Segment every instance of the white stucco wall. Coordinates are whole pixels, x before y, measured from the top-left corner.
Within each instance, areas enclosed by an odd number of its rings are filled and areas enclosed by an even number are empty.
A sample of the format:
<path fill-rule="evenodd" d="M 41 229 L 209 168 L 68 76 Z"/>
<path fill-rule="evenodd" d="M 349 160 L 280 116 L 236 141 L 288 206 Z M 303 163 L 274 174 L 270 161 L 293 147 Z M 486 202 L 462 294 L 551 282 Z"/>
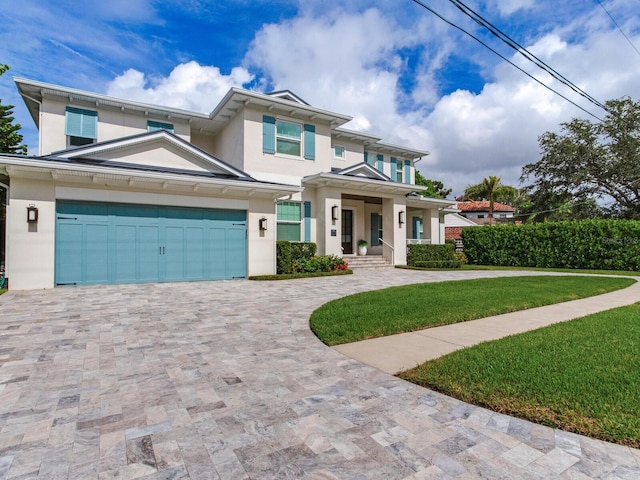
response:
<path fill-rule="evenodd" d="M 152 120 L 174 124 L 174 133 L 187 141 L 190 141 L 190 128 L 187 121 L 173 117 L 169 119 L 151 115 L 147 116 L 142 112 L 97 106 L 92 104 L 61 102 L 59 98 L 44 98 L 41 106 L 40 125 L 40 134 L 41 142 L 39 150 L 41 156 L 68 148 L 65 132 L 65 108 L 69 106 L 98 111 L 97 140 L 99 142 L 147 132 L 147 121 Z"/>

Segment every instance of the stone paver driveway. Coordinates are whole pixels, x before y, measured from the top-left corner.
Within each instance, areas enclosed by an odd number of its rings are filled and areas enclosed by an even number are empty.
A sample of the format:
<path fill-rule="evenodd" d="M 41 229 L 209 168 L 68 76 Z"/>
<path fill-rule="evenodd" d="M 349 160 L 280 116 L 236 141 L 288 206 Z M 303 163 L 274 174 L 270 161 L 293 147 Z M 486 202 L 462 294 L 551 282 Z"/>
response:
<path fill-rule="evenodd" d="M 423 272 L 384 270 L 339 277 L 275 282 L 234 281 L 68 288 L 31 292 L 10 292 L 0 297 L 0 478 L 85 479 L 219 479 L 306 478 L 310 479 L 587 478 L 640 478 L 640 451 L 565 433 L 474 407 L 403 381 L 345 357 L 320 343 L 308 329 L 308 316 L 319 305 L 344 294 L 398 284 L 514 274 L 507 272 Z"/>

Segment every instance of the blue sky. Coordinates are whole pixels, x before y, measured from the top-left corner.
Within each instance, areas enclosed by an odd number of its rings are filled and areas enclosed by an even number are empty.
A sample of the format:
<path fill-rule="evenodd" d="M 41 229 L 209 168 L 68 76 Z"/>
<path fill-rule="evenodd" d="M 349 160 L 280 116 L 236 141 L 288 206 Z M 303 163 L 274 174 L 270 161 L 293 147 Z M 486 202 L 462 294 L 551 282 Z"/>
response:
<path fill-rule="evenodd" d="M 517 186 L 522 165 L 539 160 L 538 136 L 575 117 L 591 117 L 533 81 L 465 35 L 447 25 L 411 0 L 343 0 L 335 3 L 322 0 L 178 0 L 169 2 L 149 0 L 84 0 L 80 9 L 74 0 L 21 0 L 20 7 L 0 10 L 0 60 L 13 68 L 0 79 L 0 98 L 4 104 L 13 104 L 31 153 L 37 153 L 37 132 L 10 77 L 19 76 L 125 98 L 208 112 L 232 85 L 262 91 L 288 88 L 313 105 L 355 117 L 347 127 L 383 136 L 385 140 L 432 152 L 418 166 L 426 177 L 443 180 L 456 193 L 490 175 L 502 176 L 503 182 Z M 468 5 L 600 101 L 625 96 L 640 100 L 640 58 L 596 0 L 468 0 Z M 468 19 L 446 0 L 422 0 L 426 4 L 481 39 L 539 79 L 598 116 L 604 113 L 557 83 Z M 600 0 L 635 46 L 640 49 L 640 4 L 638 0 Z"/>

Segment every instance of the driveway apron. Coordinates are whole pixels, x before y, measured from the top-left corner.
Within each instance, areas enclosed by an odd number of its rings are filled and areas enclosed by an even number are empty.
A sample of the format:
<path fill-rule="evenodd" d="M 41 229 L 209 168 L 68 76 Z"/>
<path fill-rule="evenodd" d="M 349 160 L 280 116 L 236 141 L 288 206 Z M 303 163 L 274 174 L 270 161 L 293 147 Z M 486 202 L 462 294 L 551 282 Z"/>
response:
<path fill-rule="evenodd" d="M 640 478 L 640 451 L 541 426 L 476 407 L 411 384 L 349 358 L 322 344 L 308 328 L 310 312 L 328 301 L 351 293 L 410 283 L 531 274 L 535 272 L 426 272 L 386 269 L 345 276 L 270 282 L 234 281 L 61 288 L 46 291 L 10 292 L 0 296 L 0 479 L 40 478 L 45 479 L 317 479 L 622 478 Z"/>

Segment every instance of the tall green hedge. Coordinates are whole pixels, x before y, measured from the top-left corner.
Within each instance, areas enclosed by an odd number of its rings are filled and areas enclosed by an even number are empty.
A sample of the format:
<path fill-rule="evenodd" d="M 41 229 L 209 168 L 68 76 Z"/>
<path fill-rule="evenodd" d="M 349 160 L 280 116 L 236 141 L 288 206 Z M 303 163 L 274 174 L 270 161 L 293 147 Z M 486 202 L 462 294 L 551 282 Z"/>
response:
<path fill-rule="evenodd" d="M 292 273 L 292 266 L 293 262 L 303 259 L 307 259 L 314 256 L 318 246 L 312 242 L 293 242 L 281 240 L 276 242 L 276 250 L 277 274 L 287 274 Z"/>
<path fill-rule="evenodd" d="M 575 221 L 549 222 L 521 225 L 492 226 L 468 228 L 463 229 L 462 236 L 464 251 L 470 263 L 485 265 L 588 269 L 633 270 L 640 270 L 640 221 L 620 220 L 585 220 Z"/>
<path fill-rule="evenodd" d="M 460 268 L 461 263 L 455 256 L 455 244 L 447 243 L 445 244 L 413 244 L 407 245 L 407 266 L 430 268 Z"/>

